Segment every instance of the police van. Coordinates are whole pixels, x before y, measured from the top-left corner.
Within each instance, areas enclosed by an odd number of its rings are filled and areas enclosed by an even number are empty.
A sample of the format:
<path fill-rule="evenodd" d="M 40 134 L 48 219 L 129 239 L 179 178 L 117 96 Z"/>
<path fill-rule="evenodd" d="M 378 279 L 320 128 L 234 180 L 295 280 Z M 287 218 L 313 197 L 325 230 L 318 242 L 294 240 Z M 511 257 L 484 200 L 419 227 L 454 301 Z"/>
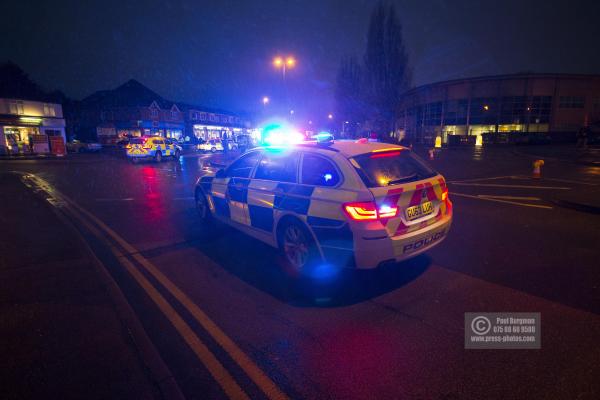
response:
<path fill-rule="evenodd" d="M 304 143 L 289 146 L 256 148 L 242 155 L 227 167 L 213 174 L 200 177 L 196 185 L 195 199 L 200 218 L 206 223 L 215 219 L 229 224 L 247 234 L 281 250 L 290 269 L 299 272 L 306 270 L 309 265 L 324 263 L 355 268 L 374 268 L 384 263 L 400 261 L 417 255 L 440 243 L 447 236 L 452 220 L 452 207 L 445 179 L 425 163 L 407 147 L 366 141 L 329 141 L 324 142 Z"/>
<path fill-rule="evenodd" d="M 178 160 L 181 153 L 181 147 L 175 143 L 170 139 L 157 136 L 142 136 L 137 138 L 132 138 L 126 146 L 126 154 L 130 161 L 137 162 L 143 159 L 152 159 L 157 162 L 161 162 L 164 157 L 171 157 Z"/>

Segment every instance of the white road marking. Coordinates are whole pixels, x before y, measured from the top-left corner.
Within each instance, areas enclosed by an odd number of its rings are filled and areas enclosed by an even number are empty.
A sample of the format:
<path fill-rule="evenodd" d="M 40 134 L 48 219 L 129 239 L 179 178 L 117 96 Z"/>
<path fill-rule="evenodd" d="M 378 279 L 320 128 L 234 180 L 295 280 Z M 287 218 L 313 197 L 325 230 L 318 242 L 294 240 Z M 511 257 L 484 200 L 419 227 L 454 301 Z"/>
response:
<path fill-rule="evenodd" d="M 600 184 L 596 183 L 586 182 L 582 181 L 570 180 L 554 178 L 545 178 L 544 176 L 543 180 L 546 181 L 552 181 L 569 183 L 576 184 L 593 186 L 597 186 L 600 185 Z M 520 176 L 516 176 L 512 178 L 519 179 L 523 179 L 523 180 L 527 179 L 531 179 L 530 177 Z"/>
<path fill-rule="evenodd" d="M 491 201 L 516 205 L 528 207 L 547 209 L 553 209 L 553 207 L 549 206 L 538 205 L 532 204 L 522 203 L 513 201 L 497 199 L 478 195 L 471 195 L 452 192 L 450 196 L 455 196 L 471 198 L 481 200 Z"/>
<path fill-rule="evenodd" d="M 479 197 L 486 198 L 492 198 L 510 200 L 522 200 L 527 201 L 525 200 L 532 201 L 541 201 L 541 199 L 536 197 L 513 196 L 492 195 L 478 195 Z"/>
<path fill-rule="evenodd" d="M 97 198 L 96 201 L 104 202 L 119 201 L 134 201 L 134 198 Z"/>
<path fill-rule="evenodd" d="M 494 180 L 507 178 L 511 178 L 511 176 L 499 176 L 495 177 L 491 177 L 470 179 L 458 180 L 452 181 L 448 181 L 448 183 L 468 182 L 473 182 L 489 180 Z"/>
<path fill-rule="evenodd" d="M 543 186 L 521 185 L 517 185 L 495 184 L 489 184 L 471 183 L 467 183 L 457 182 L 453 185 L 468 186 L 493 187 L 513 188 L 536 189 L 541 189 L 564 190 L 571 190 L 571 187 L 557 187 Z"/>

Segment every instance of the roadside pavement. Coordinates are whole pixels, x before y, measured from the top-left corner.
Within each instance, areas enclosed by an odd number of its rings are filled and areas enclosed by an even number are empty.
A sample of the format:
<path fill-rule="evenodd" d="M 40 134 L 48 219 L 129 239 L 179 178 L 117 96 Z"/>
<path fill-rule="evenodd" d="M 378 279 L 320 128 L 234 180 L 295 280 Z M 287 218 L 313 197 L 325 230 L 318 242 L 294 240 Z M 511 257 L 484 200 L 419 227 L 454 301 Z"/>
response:
<path fill-rule="evenodd" d="M 14 174 L 0 174 L 0 206 L 2 210 L 0 217 L 0 351 L 0 398 L 5 399 L 139 399 L 168 398 L 157 379 L 167 379 L 154 376 L 156 369 L 149 361 L 147 343 L 140 336 L 139 326 L 132 324 L 110 283 L 110 278 L 102 275 L 99 263 L 78 237 L 76 231 L 52 211 L 50 204 L 29 191 Z"/>

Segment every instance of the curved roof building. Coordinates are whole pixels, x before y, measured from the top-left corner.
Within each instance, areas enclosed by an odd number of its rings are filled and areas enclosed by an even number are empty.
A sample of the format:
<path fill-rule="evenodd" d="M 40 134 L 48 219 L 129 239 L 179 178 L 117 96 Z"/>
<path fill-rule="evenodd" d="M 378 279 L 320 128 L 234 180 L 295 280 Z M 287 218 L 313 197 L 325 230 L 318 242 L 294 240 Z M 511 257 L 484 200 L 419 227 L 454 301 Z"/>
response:
<path fill-rule="evenodd" d="M 398 110 L 397 130 L 408 139 L 420 142 L 427 142 L 440 135 L 445 143 L 451 135 L 476 136 L 488 133 L 505 134 L 509 139 L 517 135 L 530 132 L 547 132 L 558 138 L 570 139 L 582 126 L 591 126 L 600 124 L 600 75 L 552 74 L 526 73 L 522 74 L 491 76 L 452 80 L 430 84 L 414 88 L 403 95 Z"/>

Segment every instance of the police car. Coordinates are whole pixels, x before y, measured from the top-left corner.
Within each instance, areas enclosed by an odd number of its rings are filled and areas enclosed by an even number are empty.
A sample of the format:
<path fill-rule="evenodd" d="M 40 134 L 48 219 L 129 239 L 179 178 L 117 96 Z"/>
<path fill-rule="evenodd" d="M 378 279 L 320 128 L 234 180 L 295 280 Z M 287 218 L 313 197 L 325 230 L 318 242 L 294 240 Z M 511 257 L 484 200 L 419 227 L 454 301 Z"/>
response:
<path fill-rule="evenodd" d="M 209 140 L 204 142 L 197 145 L 197 149 L 200 151 L 208 152 L 209 151 L 213 153 L 217 152 L 218 151 L 223 151 L 223 145 L 221 141 L 222 140 L 215 139 L 211 139 Z"/>
<path fill-rule="evenodd" d="M 144 136 L 137 138 L 132 138 L 126 146 L 126 155 L 133 163 L 143 159 L 153 159 L 157 162 L 161 162 L 164 157 L 171 157 L 174 159 L 178 159 L 181 153 L 181 147 L 173 142 L 171 139 L 167 139 L 157 136 Z"/>
<path fill-rule="evenodd" d="M 214 174 L 200 177 L 196 185 L 195 194 L 196 205 L 201 219 L 207 223 L 214 218 L 229 224 L 247 234 L 281 250 L 290 269 L 300 272 L 307 270 L 309 265 L 323 264 L 361 268 L 374 268 L 384 263 L 400 261 L 417 255 L 440 243 L 448 234 L 452 218 L 452 208 L 445 179 L 426 164 L 409 149 L 401 146 L 366 141 L 330 141 L 323 143 L 303 143 L 290 146 L 256 148 L 237 158 L 232 164 Z"/>

